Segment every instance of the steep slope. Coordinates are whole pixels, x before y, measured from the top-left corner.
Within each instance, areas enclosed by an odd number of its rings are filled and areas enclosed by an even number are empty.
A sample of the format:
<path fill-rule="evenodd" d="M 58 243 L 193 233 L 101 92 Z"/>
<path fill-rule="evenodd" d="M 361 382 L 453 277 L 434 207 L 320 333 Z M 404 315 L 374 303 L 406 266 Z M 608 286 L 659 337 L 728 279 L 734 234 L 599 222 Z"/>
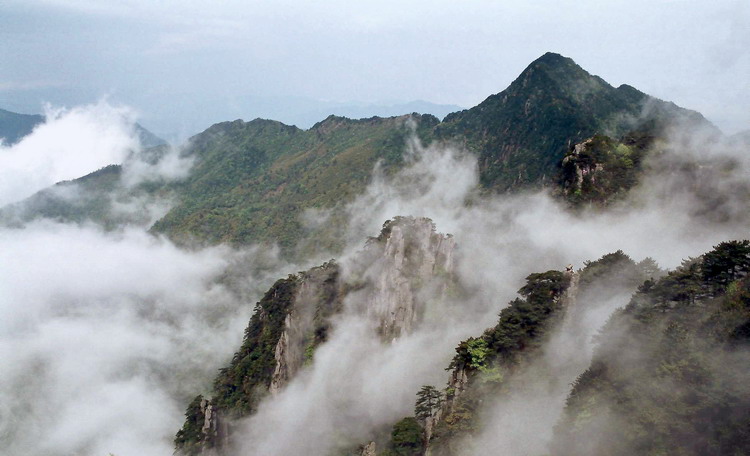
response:
<path fill-rule="evenodd" d="M 152 176 L 125 183 L 130 178 L 122 176 L 126 173 L 123 168 L 143 166 L 159 166 L 161 162 L 170 151 L 169 146 L 156 146 L 131 153 L 124 165 L 109 165 L 89 174 L 71 181 L 63 181 L 36 193 L 23 201 L 0 208 L 0 223 L 10 226 L 18 226 L 43 218 L 62 222 L 83 223 L 94 222 L 108 230 L 117 229 L 129 224 L 147 226 L 163 214 L 151 214 L 149 208 L 156 209 L 173 195 L 171 181 L 161 176 Z"/>
<path fill-rule="evenodd" d="M 699 114 L 653 98 L 627 85 L 614 88 L 603 80 L 586 72 L 571 59 L 552 53 L 547 53 L 529 65 L 507 89 L 489 97 L 474 108 L 449 115 L 437 128 L 437 136 L 444 139 L 460 138 L 468 148 L 477 152 L 480 159 L 480 177 L 482 185 L 487 188 L 503 190 L 554 181 L 556 169 L 568 147 L 598 133 L 618 136 L 647 123 L 665 125 L 675 121 L 686 121 L 698 124 L 709 125 L 707 121 Z"/>
<path fill-rule="evenodd" d="M 636 185 L 641 174 L 644 160 L 653 143 L 653 136 L 644 136 L 631 134 L 619 141 L 603 135 L 596 135 L 571 147 L 561 162 L 560 191 L 563 197 L 574 207 L 586 204 L 606 205 L 623 197 Z"/>
<path fill-rule="evenodd" d="M 51 187 L 37 193 L 20 203 L 13 204 L 0 209 L 0 218 L 4 223 L 14 225 L 31 221 L 40 218 L 44 218 L 78 223 L 88 220 L 96 220 L 106 227 L 117 226 L 120 222 L 113 219 L 110 207 L 110 198 L 117 190 L 122 170 L 120 165 L 111 165 L 77 179 L 73 182 L 66 181 L 60 182 Z"/>
<path fill-rule="evenodd" d="M 532 445 L 518 444 L 522 437 L 507 438 L 504 447 L 486 444 L 487 434 L 513 433 L 518 431 L 492 417 L 490 410 L 508 408 L 507 416 L 523 423 L 531 417 L 538 423 L 555 419 L 556 401 L 562 405 L 569 383 L 587 362 L 586 349 L 591 330 L 584 323 L 604 300 L 633 290 L 644 278 L 659 273 L 651 261 L 636 263 L 619 251 L 587 264 L 581 271 L 550 271 L 529 275 L 525 286 L 518 291 L 522 297 L 511 302 L 500 313 L 498 323 L 478 337 L 461 342 L 449 367 L 448 387 L 440 389 L 426 384 L 417 395 L 414 417 L 408 417 L 395 424 L 389 439 L 368 446 L 382 449 L 376 454 L 391 455 L 438 456 L 476 454 L 493 451 L 503 454 L 537 454 L 538 448 L 544 448 L 542 430 L 534 430 L 536 443 Z M 552 356 L 549 347 L 554 344 L 564 345 L 565 349 L 556 350 Z"/>
<path fill-rule="evenodd" d="M 196 397 L 186 410 L 186 422 L 175 438 L 175 444 L 180 454 L 200 454 L 213 451 L 222 452 L 231 446 L 235 420 L 255 413 L 261 400 L 280 392 L 302 367 L 311 361 L 316 347 L 328 339 L 333 317 L 345 311 L 345 299 L 351 294 L 358 294 L 360 306 L 348 310 L 368 317 L 383 343 L 411 332 L 422 320 L 426 304 L 418 292 L 424 289 L 447 291 L 453 284 L 453 255 L 454 243 L 452 237 L 436 233 L 432 221 L 424 218 L 403 217 L 386 222 L 379 236 L 369 240 L 365 248 L 350 263 L 345 277 L 340 266 L 333 261 L 277 281 L 258 304 L 246 331 L 243 343 L 226 368 L 221 369 L 214 382 L 210 398 Z"/>
<path fill-rule="evenodd" d="M 628 305 L 612 317 L 598 338 L 600 342 L 591 365 L 575 382 L 551 449 L 553 455 L 641 454 L 708 455 L 738 455 L 750 452 L 750 371 L 747 366 L 750 361 L 750 241 L 731 241 L 722 243 L 702 257 L 688 260 L 679 268 L 660 280 L 645 282 Z"/>

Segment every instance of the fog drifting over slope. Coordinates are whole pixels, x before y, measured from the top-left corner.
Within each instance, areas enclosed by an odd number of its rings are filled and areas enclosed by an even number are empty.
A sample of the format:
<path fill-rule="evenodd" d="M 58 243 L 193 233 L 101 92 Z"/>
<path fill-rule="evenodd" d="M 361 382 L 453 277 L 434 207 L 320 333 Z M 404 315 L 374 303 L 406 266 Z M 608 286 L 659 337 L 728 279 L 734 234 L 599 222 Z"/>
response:
<path fill-rule="evenodd" d="M 416 391 L 425 383 L 442 387 L 447 378 L 444 369 L 459 341 L 494 324 L 497 312 L 513 297 L 528 273 L 582 264 L 620 248 L 637 260 L 650 256 L 670 268 L 724 240 L 747 237 L 748 200 L 741 191 L 749 182 L 744 152 L 696 139 L 685 149 L 684 132 L 674 133 L 679 149 L 654 158 L 650 166 L 659 173 L 646 178 L 629 200 L 605 213 L 572 214 L 545 192 L 497 197 L 479 195 L 476 159 L 463 151 L 442 145 L 423 146 L 413 139 L 406 154 L 412 166 L 389 178 L 377 172 L 365 193 L 349 205 L 349 245 L 342 261 L 345 268 L 368 237 L 376 235 L 385 220 L 398 215 L 428 216 L 436 222 L 438 232 L 453 233 L 458 245 L 458 274 L 471 299 L 446 304 L 465 318 L 437 319 L 391 344 L 380 343 L 370 323 L 355 312 L 356 301 L 337 322 L 329 341 L 318 349 L 313 366 L 298 376 L 278 397 L 266 401 L 251 420 L 242 444 L 243 454 L 282 455 L 299 451 L 321 456 L 337 445 L 360 443 L 412 411 Z M 171 455 L 173 439 L 189 399 L 207 387 L 209 379 L 237 350 L 253 304 L 275 279 L 300 268 L 280 263 L 273 253 L 251 248 L 240 252 L 224 247 L 185 252 L 166 240 L 145 234 L 145 226 L 134 226 L 107 234 L 93 226 L 72 226 L 39 221 L 22 229 L 0 228 L 0 353 L 6 367 L 0 373 L 0 432 L 7 454 Z M 104 127 L 80 132 L 85 144 L 76 147 L 76 135 L 60 137 L 41 127 L 12 150 L 13 169 L 37 188 L 36 173 L 44 174 L 44 182 L 61 178 L 38 165 L 58 152 L 50 144 L 64 143 L 71 157 L 88 149 L 108 159 L 89 168 L 73 170 L 82 175 L 138 147 L 117 118 L 112 130 L 103 115 Z M 697 169 L 684 166 L 682 157 L 710 157 L 731 154 L 737 162 L 717 171 L 706 165 Z M 587 321 L 584 334 L 592 334 L 611 310 L 622 304 L 627 292 L 603 304 Z M 489 451 L 513 445 L 495 432 L 480 442 Z M 98 138 L 101 131 L 116 131 L 111 141 L 89 143 L 87 138 Z M 16 178 L 15 196 L 34 191 Z M 551 397 L 561 409 L 564 396 L 558 388 Z M 509 404 L 497 404 L 500 424 Z M 550 350 L 551 357 L 570 356 L 570 352 Z M 552 407 L 549 401 L 536 401 L 538 407 Z M 576 361 L 585 366 L 589 351 Z M 707 205 L 706 195 L 721 198 Z"/>
<path fill-rule="evenodd" d="M 411 166 L 389 178 L 377 172 L 365 193 L 348 206 L 350 247 L 344 257 L 354 256 L 361 239 L 377 234 L 383 221 L 401 214 L 433 218 L 439 231 L 452 233 L 457 240 L 460 282 L 469 290 L 470 298 L 449 304 L 460 310 L 459 317 L 439 319 L 390 344 L 383 344 L 363 315 L 350 312 L 336 324 L 330 340 L 317 351 L 313 365 L 294 380 L 279 396 L 267 400 L 245 425 L 238 454 L 286 455 L 291 454 L 327 455 L 330 451 L 368 442 L 402 417 L 413 414 L 415 395 L 421 385 L 430 383 L 442 388 L 448 379 L 444 370 L 459 341 L 494 324 L 497 312 L 513 297 L 528 273 L 562 268 L 570 262 L 580 269 L 584 262 L 621 249 L 638 261 L 651 256 L 663 267 L 674 268 L 686 257 L 699 255 L 723 240 L 747 237 L 749 200 L 744 196 L 750 182 L 742 153 L 697 132 L 674 131 L 646 167 L 651 170 L 631 197 L 603 213 L 592 210 L 575 215 L 546 192 L 492 197 L 479 195 L 476 158 L 453 147 L 435 144 L 426 147 L 413 138 L 405 154 Z M 490 401 L 483 412 L 490 427 L 466 448 L 468 454 L 536 454 L 545 450 L 573 379 L 588 366 L 592 350 L 591 338 L 614 310 L 626 304 L 634 289 L 620 287 L 615 276 L 608 287 L 582 295 L 574 318 L 557 330 L 543 356 L 517 384 L 517 396 L 500 402 Z M 424 300 L 429 303 L 442 302 L 439 295 Z M 528 382 L 538 376 L 556 381 Z M 349 310 L 357 307 L 350 297 Z"/>
<path fill-rule="evenodd" d="M 289 265 L 281 266 L 275 250 L 214 248 L 185 251 L 165 239 L 147 234 L 148 225 L 131 225 L 108 233 L 93 224 L 64 224 L 40 220 L 20 228 L 0 228 L 0 360 L 0 440 L 6 455 L 170 455 L 173 450 L 172 438 L 181 424 L 184 405 L 194 394 L 206 388 L 214 374 L 240 342 L 254 302 Z M 54 116 L 15 146 L 0 150 L 4 202 L 13 201 L 63 178 L 73 178 L 130 157 L 123 170 L 124 187 L 149 179 L 171 179 L 183 176 L 190 163 L 179 159 L 174 151 L 155 166 L 131 157 L 140 150 L 132 119 L 124 118 L 122 109 L 100 104 L 76 108 Z M 162 212 L 169 202 L 131 200 L 116 206 L 114 210 L 149 214 Z M 75 200 L 79 192 L 69 187 L 67 197 Z"/>
<path fill-rule="evenodd" d="M 0 145 L 0 207 L 29 196 L 33 193 L 63 180 L 74 179 L 107 165 L 122 163 L 129 152 L 139 146 L 134 127 L 134 114 L 130 109 L 111 105 L 104 101 L 95 104 L 66 109 L 46 107 L 45 122 L 35 127 L 34 131 L 16 144 L 8 147 Z"/>

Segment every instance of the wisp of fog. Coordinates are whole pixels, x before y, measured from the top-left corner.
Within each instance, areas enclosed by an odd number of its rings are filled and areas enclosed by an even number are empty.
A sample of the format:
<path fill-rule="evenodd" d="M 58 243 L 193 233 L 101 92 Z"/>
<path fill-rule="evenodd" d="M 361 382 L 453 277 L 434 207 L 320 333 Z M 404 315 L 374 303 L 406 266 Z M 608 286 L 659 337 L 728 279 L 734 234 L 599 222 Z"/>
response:
<path fill-rule="evenodd" d="M 443 370 L 459 341 L 494 324 L 497 312 L 513 297 L 528 273 L 562 268 L 569 263 L 581 268 L 584 262 L 621 249 L 638 260 L 651 256 L 664 267 L 675 268 L 683 259 L 702 253 L 723 240 L 747 236 L 748 202 L 736 188 L 750 184 L 741 152 L 721 142 L 711 143 L 699 132 L 674 130 L 659 155 L 653 157 L 641 185 L 625 200 L 606 211 L 590 209 L 575 214 L 547 191 L 490 197 L 479 193 L 476 159 L 469 153 L 444 144 L 423 145 L 413 137 L 404 155 L 410 166 L 393 176 L 385 176 L 377 169 L 365 193 L 347 206 L 349 246 L 343 258 L 354 255 L 364 238 L 375 235 L 383 221 L 399 215 L 424 216 L 435 220 L 438 230 L 453 234 L 458 244 L 458 277 L 472 298 L 456 304 L 467 317 L 439 320 L 391 343 L 382 343 L 360 313 L 350 313 L 337 323 L 330 341 L 316 352 L 313 365 L 297 377 L 281 394 L 266 401 L 243 429 L 239 454 L 285 455 L 296 454 L 327 455 L 334 449 L 365 443 L 399 419 L 413 413 L 415 394 L 422 384 L 443 385 L 448 378 Z M 544 452 L 572 382 L 590 363 L 593 336 L 616 308 L 625 305 L 635 289 L 619 287 L 615 276 L 607 289 L 581 296 L 575 322 L 568 321 L 554 335 L 543 356 L 528 372 L 543 372 L 543 385 L 530 385 L 531 374 L 517 381 L 525 385 L 511 400 L 487 402 L 488 429 L 466 447 L 469 454 L 534 454 Z M 702 185 L 689 185 L 698 153 L 703 159 Z M 710 209 L 721 216 L 711 217 L 704 208 L 719 197 L 722 205 L 713 204 Z M 724 159 L 731 167 L 717 166 Z"/>

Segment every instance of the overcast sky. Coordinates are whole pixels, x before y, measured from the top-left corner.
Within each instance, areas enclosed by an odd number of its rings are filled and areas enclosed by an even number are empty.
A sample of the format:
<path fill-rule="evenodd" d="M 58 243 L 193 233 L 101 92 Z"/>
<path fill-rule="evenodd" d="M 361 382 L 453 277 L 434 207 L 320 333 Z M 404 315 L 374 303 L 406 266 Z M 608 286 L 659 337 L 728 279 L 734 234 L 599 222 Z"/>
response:
<path fill-rule="evenodd" d="M 549 50 L 571 57 L 585 69 L 615 85 L 627 83 L 647 93 L 699 111 L 729 134 L 750 127 L 750 0 L 553 0 L 307 1 L 297 0 L 200 2 L 187 0 L 4 0 L 0 8 L 0 108 L 29 113 L 40 112 L 43 101 L 69 106 L 95 101 L 104 96 L 139 110 L 142 124 L 160 134 L 190 135 L 216 121 L 255 117 L 264 104 L 285 103 L 295 110 L 315 100 L 388 104 L 418 100 L 471 107 L 505 88 L 533 60 Z"/>

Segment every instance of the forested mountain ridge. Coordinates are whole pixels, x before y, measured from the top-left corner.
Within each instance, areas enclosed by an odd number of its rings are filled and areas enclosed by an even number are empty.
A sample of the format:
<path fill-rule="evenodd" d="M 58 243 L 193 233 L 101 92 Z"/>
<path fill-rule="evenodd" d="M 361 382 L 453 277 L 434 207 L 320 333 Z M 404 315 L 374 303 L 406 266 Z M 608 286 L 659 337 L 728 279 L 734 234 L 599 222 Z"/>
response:
<path fill-rule="evenodd" d="M 506 90 L 491 96 L 475 107 L 449 115 L 436 128 L 437 136 L 443 138 L 462 138 L 466 146 L 478 154 L 480 162 L 480 183 L 487 188 L 507 190 L 536 185 L 554 180 L 557 166 L 570 146 L 598 133 L 617 138 L 632 130 L 649 127 L 655 132 L 673 122 L 687 123 L 696 126 L 710 125 L 699 113 L 687 110 L 649 96 L 628 85 L 614 88 L 602 79 L 587 72 L 570 59 L 554 53 L 547 53 L 530 64 Z"/>
<path fill-rule="evenodd" d="M 215 125 L 192 139 L 187 152 L 197 160 L 188 178 L 174 186 L 180 201 L 166 216 L 154 225 L 153 230 L 166 233 L 173 237 L 189 236 L 212 242 L 248 243 L 261 241 L 278 243 L 289 250 L 299 241 L 303 231 L 301 216 L 304 209 L 316 207 L 333 207 L 342 201 L 347 201 L 363 191 L 370 178 L 373 166 L 379 161 L 387 172 L 399 168 L 403 162 L 402 155 L 413 124 L 416 133 L 426 139 L 438 120 L 432 116 L 411 115 L 391 118 L 377 118 L 354 120 L 331 116 L 306 131 L 277 122 L 259 119 L 249 122 L 235 121 Z"/>
<path fill-rule="evenodd" d="M 506 428 L 502 419 L 539 422 L 514 438 L 509 426 L 505 450 L 510 454 L 658 454 L 677 449 L 679 454 L 742 454 L 750 448 L 746 430 L 748 398 L 746 369 L 750 316 L 747 281 L 750 268 L 750 242 L 728 240 L 701 257 L 688 259 L 674 271 L 664 272 L 649 257 L 637 263 L 620 251 L 584 263 L 583 269 L 552 270 L 529 275 L 517 298 L 501 310 L 496 324 L 479 335 L 460 342 L 448 367 L 446 386 L 425 385 L 415 392 L 414 415 L 395 421 L 390 431 L 377 424 L 368 432 L 369 442 L 344 435 L 323 445 L 335 455 L 380 456 L 454 456 L 478 454 Z M 407 337 L 436 303 L 420 300 L 427 290 L 441 289 L 439 295 L 460 301 L 470 299 L 453 273 L 452 257 L 461 253 L 448 236 L 437 234 L 430 220 L 406 217 L 387 222 L 379 236 L 368 241 L 362 263 L 371 273 L 352 273 L 333 261 L 278 281 L 258 304 L 241 348 L 215 379 L 211 396 L 197 396 L 187 408 L 185 424 L 175 439 L 179 454 L 236 454 L 251 430 L 246 419 L 258 412 L 261 403 L 272 403 L 299 374 L 312 370 L 317 350 L 328 343 L 332 333 L 347 330 L 332 323 L 346 311 L 374 318 L 372 327 L 388 342 L 393 336 Z M 606 310 L 607 301 L 634 293 L 628 305 L 614 312 L 601 332 L 587 321 Z M 274 443 L 279 455 L 303 442 Z M 353 308 L 346 300 L 360 293 L 370 296 Z M 593 335 L 598 345 L 592 361 L 586 352 Z"/>
<path fill-rule="evenodd" d="M 515 432 L 495 421 L 505 408 L 505 419 L 523 422 L 529 418 L 545 421 L 545 409 L 554 408 L 554 402 L 535 403 L 536 396 L 544 398 L 553 390 L 563 388 L 568 398 L 561 418 L 553 412 L 554 438 L 545 445 L 542 436 L 526 431 L 519 437 L 504 437 L 506 454 L 599 455 L 665 454 L 698 455 L 746 454 L 750 447 L 747 410 L 749 406 L 748 341 L 750 322 L 750 241 L 725 241 L 700 257 L 688 259 L 676 271 L 661 272 L 649 258 L 637 264 L 621 252 L 609 254 L 577 271 L 551 271 L 530 275 L 520 293 L 524 299 L 516 299 L 500 312 L 498 324 L 480 336 L 460 342 L 450 366 L 446 388 L 425 385 L 416 395 L 414 416 L 395 422 L 391 433 L 360 447 L 360 455 L 407 456 L 438 456 L 484 454 L 483 448 L 494 435 Z M 581 349 L 590 335 L 576 330 L 592 302 L 587 293 L 606 299 L 600 292 L 613 286 L 637 290 L 626 307 L 616 310 L 596 337 L 597 348 L 588 370 L 579 359 L 548 359 L 544 351 L 558 351 L 554 344 L 569 344 L 577 339 L 575 350 Z M 584 369 L 570 386 L 564 379 L 577 369 Z M 574 366 L 559 367 L 572 360 Z M 528 409 L 520 412 L 514 404 Z"/>
<path fill-rule="evenodd" d="M 628 305 L 614 314 L 598 336 L 599 344 L 590 367 L 575 380 L 551 447 L 552 455 L 640 454 L 711 455 L 745 455 L 750 449 L 750 431 L 748 413 L 750 405 L 750 373 L 748 369 L 750 338 L 750 241 L 724 241 L 702 257 L 688 259 L 677 269 L 658 280 L 649 280 L 643 283 Z"/>
<path fill-rule="evenodd" d="M 585 347 L 591 334 L 581 323 L 601 301 L 634 288 L 645 279 L 661 273 L 650 259 L 637 263 L 619 251 L 585 264 L 583 269 L 576 271 L 569 267 L 564 271 L 553 270 L 529 275 L 525 284 L 518 292 L 521 297 L 512 301 L 500 312 L 497 324 L 477 337 L 472 337 L 460 343 L 450 364 L 447 384 L 444 388 L 426 385 L 417 394 L 414 416 L 406 418 L 395 424 L 389 437 L 370 444 L 383 455 L 413 455 L 455 456 L 481 453 L 487 435 L 503 431 L 496 417 L 488 416 L 488 409 L 495 405 L 498 409 L 509 408 L 508 419 L 524 422 L 530 418 L 542 422 L 554 417 L 554 400 L 568 391 L 567 377 L 585 368 Z M 538 436 L 520 436 L 504 449 L 509 454 L 536 454 L 547 451 Z M 528 402 L 525 410 L 513 417 L 513 405 L 503 405 L 503 401 L 521 403 Z M 551 358 L 547 352 L 556 350 L 555 345 L 565 345 L 567 351 L 562 351 Z M 545 402 L 543 412 L 534 401 L 538 398 Z M 430 391 L 431 403 L 426 405 L 426 391 Z M 519 442 L 529 438 L 537 441 L 533 443 Z M 529 435 L 542 430 L 530 430 Z"/>
<path fill-rule="evenodd" d="M 187 178 L 159 186 L 151 185 L 147 191 L 173 195 L 175 204 L 167 214 L 153 225 L 152 230 L 183 242 L 248 244 L 253 243 L 278 243 L 287 254 L 309 252 L 310 246 L 299 247 L 300 240 L 311 234 L 301 218 L 307 209 L 338 209 L 363 191 L 377 162 L 387 174 L 404 167 L 403 152 L 410 136 L 414 134 L 427 144 L 434 140 L 462 146 L 478 157 L 480 186 L 486 191 L 494 192 L 543 187 L 559 188 L 562 159 L 573 146 L 599 133 L 619 142 L 631 132 L 654 137 L 663 134 L 667 126 L 678 123 L 711 128 L 710 124 L 699 114 L 653 98 L 625 85 L 616 89 L 559 54 L 548 53 L 531 63 L 506 90 L 490 97 L 476 107 L 448 115 L 442 122 L 428 114 L 354 120 L 332 116 L 305 130 L 268 120 L 222 122 L 191 138 L 179 153 L 196 161 Z M 34 208 L 34 198 L 13 211 L 25 220 L 40 216 L 64 219 L 72 212 L 96 221 L 117 218 L 104 214 L 100 196 L 90 196 L 84 190 L 84 203 L 73 209 L 70 201 L 46 193 L 43 211 Z M 335 251 L 342 246 L 334 227 L 342 223 L 343 214 L 333 211 L 328 223 L 312 234 L 318 247 Z M 639 168 L 631 168 L 622 192 L 638 180 Z M 85 201 L 100 201 L 88 211 Z M 570 199 L 579 200 L 572 189 Z M 117 173 L 108 174 L 117 183 Z"/>
<path fill-rule="evenodd" d="M 695 255 L 721 240 L 746 238 L 750 196 L 742 146 L 724 155 L 725 149 L 745 142 L 744 134 L 712 144 L 719 134 L 701 115 L 652 98 L 626 85 L 615 89 L 562 56 L 549 53 L 532 63 L 509 88 L 473 108 L 440 119 L 420 114 L 353 120 L 332 115 L 307 130 L 266 119 L 217 123 L 178 148 L 165 145 L 134 150 L 122 164 L 108 166 L 73 181 L 62 182 L 0 212 L 10 238 L 26 230 L 75 229 L 118 240 L 137 232 L 144 242 L 181 252 L 212 252 L 196 262 L 227 261 L 210 276 L 189 280 L 201 284 L 201 311 L 227 316 L 221 300 L 224 284 L 253 290 L 237 294 L 237 307 L 258 302 L 233 324 L 236 338 L 206 347 L 203 335 L 222 330 L 201 321 L 179 349 L 191 383 L 166 369 L 163 382 L 179 384 L 165 413 L 181 420 L 174 406 L 187 407 L 184 421 L 159 434 L 162 445 L 173 436 L 177 455 L 429 456 L 615 454 L 748 454 L 748 357 L 750 242 L 729 240 L 667 272 L 645 254 L 679 265 L 679 254 Z M 148 310 L 162 299 L 158 293 L 126 303 L 147 322 L 159 316 Z M 131 246 L 109 253 L 118 276 Z M 196 307 L 180 307 L 165 317 L 171 325 L 182 325 L 176 315 L 191 315 Z M 88 245 L 49 265 L 56 273 Z M 94 298 L 105 318 L 112 318 L 111 300 Z M 170 288 L 187 287 L 189 275 L 179 274 Z M 638 261 L 619 251 L 586 261 L 618 248 L 635 250 Z M 81 224 L 27 223 L 42 218 Z M 427 214 L 456 235 L 440 233 Z M 148 286 L 122 273 L 122 281 Z M 183 360 L 198 358 L 203 371 Z M 127 344 L 127 355 L 142 353 Z M 209 359 L 192 355 L 210 350 Z"/>

